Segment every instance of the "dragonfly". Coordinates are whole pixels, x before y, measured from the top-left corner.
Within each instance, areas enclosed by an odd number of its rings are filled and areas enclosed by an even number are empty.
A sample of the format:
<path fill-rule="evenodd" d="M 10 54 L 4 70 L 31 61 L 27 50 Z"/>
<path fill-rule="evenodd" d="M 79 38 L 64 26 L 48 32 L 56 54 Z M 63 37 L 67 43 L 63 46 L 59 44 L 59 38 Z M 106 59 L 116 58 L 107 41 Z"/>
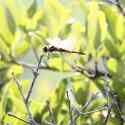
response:
<path fill-rule="evenodd" d="M 73 53 L 82 55 L 86 55 L 84 54 L 86 53 L 75 51 L 73 49 L 72 43 L 73 44 L 71 40 L 70 39 L 68 40 L 62 40 L 58 38 L 55 38 L 55 40 L 47 40 L 47 43 L 51 46 L 45 46 L 43 49 L 44 52 L 58 52 Z"/>

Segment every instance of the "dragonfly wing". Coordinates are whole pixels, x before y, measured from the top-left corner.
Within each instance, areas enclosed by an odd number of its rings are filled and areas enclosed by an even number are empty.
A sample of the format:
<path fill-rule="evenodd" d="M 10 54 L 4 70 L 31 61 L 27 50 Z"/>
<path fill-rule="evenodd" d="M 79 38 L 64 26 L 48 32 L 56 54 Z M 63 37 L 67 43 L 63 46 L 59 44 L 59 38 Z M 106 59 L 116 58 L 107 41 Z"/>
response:
<path fill-rule="evenodd" d="M 58 47 L 59 43 L 60 43 L 61 39 L 57 37 L 53 38 L 47 38 L 46 40 L 48 43 L 49 44 L 52 46 Z"/>
<path fill-rule="evenodd" d="M 46 40 L 50 45 L 57 47 L 55 48 L 60 48 L 66 50 L 73 51 L 74 49 L 74 42 L 71 38 L 65 39 L 63 39 L 63 40 L 58 37 L 54 37 L 56 38 L 51 38 L 53 39 L 49 38 Z"/>

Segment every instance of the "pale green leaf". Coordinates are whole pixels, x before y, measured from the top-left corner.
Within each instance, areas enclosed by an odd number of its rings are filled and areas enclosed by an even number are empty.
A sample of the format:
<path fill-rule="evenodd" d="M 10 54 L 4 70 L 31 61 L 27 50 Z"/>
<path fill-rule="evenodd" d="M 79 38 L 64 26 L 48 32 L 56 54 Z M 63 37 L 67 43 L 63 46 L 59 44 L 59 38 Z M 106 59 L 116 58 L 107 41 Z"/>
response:
<path fill-rule="evenodd" d="M 32 0 L 32 2 L 30 6 L 27 11 L 28 17 L 31 18 L 33 17 L 36 12 L 37 8 L 37 1 L 36 0 Z"/>
<path fill-rule="evenodd" d="M 5 12 L 6 19 L 8 26 L 8 27 L 11 33 L 14 35 L 14 34 L 16 30 L 16 24 L 12 14 L 10 10 L 8 10 L 10 9 L 6 7 L 4 8 Z"/>

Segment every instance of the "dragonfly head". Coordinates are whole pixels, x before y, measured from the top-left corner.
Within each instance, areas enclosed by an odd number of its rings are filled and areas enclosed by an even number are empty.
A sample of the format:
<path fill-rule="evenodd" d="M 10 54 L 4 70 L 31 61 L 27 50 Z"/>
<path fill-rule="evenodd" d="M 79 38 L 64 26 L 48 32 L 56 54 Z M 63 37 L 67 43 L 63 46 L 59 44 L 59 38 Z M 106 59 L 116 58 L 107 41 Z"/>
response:
<path fill-rule="evenodd" d="M 48 52 L 48 48 L 45 46 L 43 49 L 44 52 Z"/>

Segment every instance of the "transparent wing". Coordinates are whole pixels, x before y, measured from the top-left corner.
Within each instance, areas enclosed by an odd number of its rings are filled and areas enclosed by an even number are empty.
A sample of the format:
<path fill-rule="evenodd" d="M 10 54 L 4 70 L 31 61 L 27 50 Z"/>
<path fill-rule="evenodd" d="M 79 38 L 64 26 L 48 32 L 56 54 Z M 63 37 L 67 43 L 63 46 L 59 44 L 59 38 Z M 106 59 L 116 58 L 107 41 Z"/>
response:
<path fill-rule="evenodd" d="M 47 41 L 50 45 L 55 46 L 55 47 L 67 50 L 72 51 L 74 50 L 74 43 L 72 39 L 71 38 L 65 39 L 63 40 L 57 37 L 56 37 L 52 39 L 50 38 L 48 38 Z"/>

